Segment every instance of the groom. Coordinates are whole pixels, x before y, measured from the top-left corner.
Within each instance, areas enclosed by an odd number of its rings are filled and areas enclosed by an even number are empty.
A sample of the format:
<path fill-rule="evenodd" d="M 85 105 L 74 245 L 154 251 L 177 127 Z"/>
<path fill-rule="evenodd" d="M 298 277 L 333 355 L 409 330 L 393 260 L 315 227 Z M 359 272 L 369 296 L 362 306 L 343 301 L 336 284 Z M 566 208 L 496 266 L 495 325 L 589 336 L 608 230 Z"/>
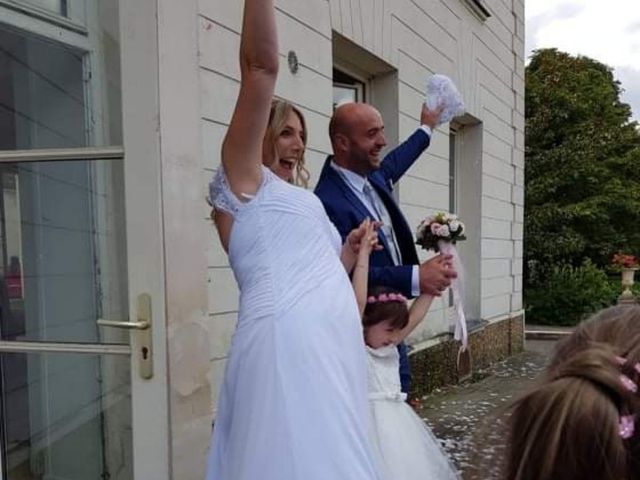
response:
<path fill-rule="evenodd" d="M 331 120 L 329 130 L 334 155 L 327 158 L 315 191 L 322 202 L 328 215 L 339 231 L 343 239 L 367 217 L 374 219 L 382 223 L 379 232 L 379 242 L 384 246 L 384 250 L 372 252 L 370 259 L 369 285 L 384 285 L 398 290 L 408 297 L 414 297 L 422 293 L 438 296 L 445 290 L 456 275 L 450 263 L 450 258 L 440 255 L 420 264 L 414 244 L 414 237 L 411 229 L 393 197 L 393 187 L 429 145 L 431 136 L 440 115 L 440 110 L 430 110 L 424 105 L 421 114 L 421 127 L 403 143 L 381 160 L 380 153 L 387 144 L 384 133 L 384 125 L 380 113 L 370 105 L 359 103 L 349 103 L 337 108 Z M 400 375 L 403 392 L 408 393 L 411 379 L 405 343 L 399 345 L 400 357 Z"/>

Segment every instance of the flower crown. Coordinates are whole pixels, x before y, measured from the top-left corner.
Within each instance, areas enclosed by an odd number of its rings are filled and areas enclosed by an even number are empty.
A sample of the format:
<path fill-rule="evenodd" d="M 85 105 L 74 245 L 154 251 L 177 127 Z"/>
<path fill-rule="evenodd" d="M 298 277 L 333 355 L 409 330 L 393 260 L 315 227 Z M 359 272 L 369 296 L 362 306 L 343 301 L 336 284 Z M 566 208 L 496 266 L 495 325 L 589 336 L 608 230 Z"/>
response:
<path fill-rule="evenodd" d="M 394 302 L 407 302 L 407 298 L 400 293 L 382 293 L 377 296 L 369 296 L 367 299 L 367 304 L 383 303 Z"/>

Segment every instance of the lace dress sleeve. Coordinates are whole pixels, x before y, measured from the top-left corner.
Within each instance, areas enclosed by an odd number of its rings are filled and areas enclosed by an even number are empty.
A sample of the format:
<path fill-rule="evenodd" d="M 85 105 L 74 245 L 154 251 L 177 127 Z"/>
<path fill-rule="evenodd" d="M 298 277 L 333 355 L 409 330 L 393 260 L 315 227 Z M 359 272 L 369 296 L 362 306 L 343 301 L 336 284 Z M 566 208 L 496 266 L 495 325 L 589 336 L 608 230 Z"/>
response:
<path fill-rule="evenodd" d="M 223 169 L 222 164 L 216 171 L 212 179 L 209 184 L 209 190 L 208 203 L 215 209 L 223 211 L 231 216 L 235 216 L 240 206 L 239 201 L 231 191 Z"/>
<path fill-rule="evenodd" d="M 209 184 L 209 194 L 207 199 L 209 204 L 215 209 L 223 211 L 234 218 L 243 207 L 253 202 L 265 185 L 270 179 L 270 170 L 262 167 L 262 182 L 256 195 L 242 194 L 243 200 L 240 200 L 232 191 L 229 184 L 222 164 L 216 171 L 212 179 Z"/>

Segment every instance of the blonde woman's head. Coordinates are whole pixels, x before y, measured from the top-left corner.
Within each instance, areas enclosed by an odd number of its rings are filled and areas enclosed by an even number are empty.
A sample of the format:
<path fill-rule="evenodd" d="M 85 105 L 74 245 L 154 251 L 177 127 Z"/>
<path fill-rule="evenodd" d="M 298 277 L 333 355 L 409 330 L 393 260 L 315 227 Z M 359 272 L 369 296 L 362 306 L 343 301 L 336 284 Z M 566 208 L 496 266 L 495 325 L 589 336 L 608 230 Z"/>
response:
<path fill-rule="evenodd" d="M 590 320 L 581 324 L 571 336 L 560 344 L 540 383 L 515 403 L 510 418 L 507 462 L 504 480 L 582 480 L 587 479 L 610 480 L 628 480 L 640 478 L 640 399 L 636 386 L 640 381 L 640 307 L 612 307 L 601 312 Z M 631 428 L 622 434 L 621 426 L 626 422 L 631 422 Z"/>
<path fill-rule="evenodd" d="M 288 102 L 277 99 L 273 101 L 269 120 L 263 144 L 263 164 L 269 168 L 280 178 L 290 183 L 307 188 L 310 176 L 305 166 L 304 154 L 307 140 L 307 130 L 305 120 L 300 110 Z"/>

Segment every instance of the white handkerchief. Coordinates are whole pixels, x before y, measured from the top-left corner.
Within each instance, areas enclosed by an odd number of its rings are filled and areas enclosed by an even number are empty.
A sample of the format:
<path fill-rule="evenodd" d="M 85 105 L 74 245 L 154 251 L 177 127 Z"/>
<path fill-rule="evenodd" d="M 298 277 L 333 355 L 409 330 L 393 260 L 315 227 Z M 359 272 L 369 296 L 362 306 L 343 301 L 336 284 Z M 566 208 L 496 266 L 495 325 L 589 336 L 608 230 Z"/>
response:
<path fill-rule="evenodd" d="M 440 74 L 435 74 L 427 81 L 426 96 L 426 104 L 429 109 L 436 109 L 439 105 L 443 105 L 444 109 L 439 120 L 438 125 L 448 122 L 455 117 L 465 114 L 465 106 L 461 95 L 452 80 L 447 76 Z"/>

